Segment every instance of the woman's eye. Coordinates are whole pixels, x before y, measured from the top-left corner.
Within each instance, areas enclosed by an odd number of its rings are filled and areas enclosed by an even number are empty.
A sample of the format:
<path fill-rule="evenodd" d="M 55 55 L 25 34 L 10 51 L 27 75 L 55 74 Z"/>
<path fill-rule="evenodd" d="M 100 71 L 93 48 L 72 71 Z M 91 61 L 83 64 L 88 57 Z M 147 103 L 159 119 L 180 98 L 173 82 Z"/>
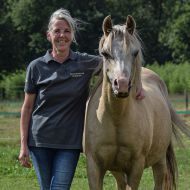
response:
<path fill-rule="evenodd" d="M 65 33 L 70 33 L 72 31 L 68 30 L 65 30 Z"/>
<path fill-rule="evenodd" d="M 57 35 L 61 34 L 70 33 L 72 32 L 68 29 L 63 30 L 65 29 L 55 29 L 54 31 L 53 29 L 53 34 Z"/>
<path fill-rule="evenodd" d="M 59 34 L 61 32 L 59 31 L 61 30 L 57 29 L 52 32 L 55 34 Z"/>

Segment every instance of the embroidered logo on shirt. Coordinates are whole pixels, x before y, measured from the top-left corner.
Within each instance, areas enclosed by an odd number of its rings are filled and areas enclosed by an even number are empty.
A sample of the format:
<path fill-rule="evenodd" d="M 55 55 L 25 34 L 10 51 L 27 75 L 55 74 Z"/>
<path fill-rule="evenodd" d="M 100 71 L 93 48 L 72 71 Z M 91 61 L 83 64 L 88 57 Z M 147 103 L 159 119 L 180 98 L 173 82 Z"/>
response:
<path fill-rule="evenodd" d="M 77 77 L 75 78 L 83 76 L 85 73 L 83 72 L 79 72 L 81 73 L 78 72 L 76 73 L 71 73 L 69 74 L 73 77 Z"/>

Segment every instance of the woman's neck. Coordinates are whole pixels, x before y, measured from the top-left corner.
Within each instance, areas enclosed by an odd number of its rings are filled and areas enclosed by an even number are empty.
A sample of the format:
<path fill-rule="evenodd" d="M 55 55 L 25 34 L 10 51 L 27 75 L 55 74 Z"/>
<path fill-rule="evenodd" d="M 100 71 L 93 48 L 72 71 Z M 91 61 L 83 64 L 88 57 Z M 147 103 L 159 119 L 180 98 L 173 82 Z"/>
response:
<path fill-rule="evenodd" d="M 59 62 L 60 63 L 64 63 L 64 61 L 66 61 L 68 59 L 69 55 L 69 49 L 68 51 L 60 52 L 56 51 L 52 51 L 51 54 L 55 61 Z"/>

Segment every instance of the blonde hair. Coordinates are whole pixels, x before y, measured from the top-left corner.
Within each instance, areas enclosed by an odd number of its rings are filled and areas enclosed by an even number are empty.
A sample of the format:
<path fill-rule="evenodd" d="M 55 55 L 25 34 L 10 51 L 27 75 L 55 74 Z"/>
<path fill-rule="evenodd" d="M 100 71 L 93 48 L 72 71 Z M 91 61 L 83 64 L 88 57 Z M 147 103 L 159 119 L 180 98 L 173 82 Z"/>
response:
<path fill-rule="evenodd" d="M 69 25 L 71 29 L 72 39 L 73 37 L 73 42 L 77 43 L 76 42 L 76 33 L 78 30 L 78 25 L 80 21 L 79 20 L 74 18 L 71 16 L 69 11 L 65 9 L 61 8 L 52 13 L 52 15 L 50 17 L 48 27 L 48 31 L 49 33 L 52 29 L 52 26 L 55 20 L 65 20 Z"/>

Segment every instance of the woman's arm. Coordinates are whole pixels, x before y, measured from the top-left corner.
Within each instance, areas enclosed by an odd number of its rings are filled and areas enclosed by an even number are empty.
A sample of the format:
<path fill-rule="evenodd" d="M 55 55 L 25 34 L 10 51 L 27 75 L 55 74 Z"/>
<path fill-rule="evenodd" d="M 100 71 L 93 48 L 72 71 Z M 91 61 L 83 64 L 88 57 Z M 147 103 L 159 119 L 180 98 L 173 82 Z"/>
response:
<path fill-rule="evenodd" d="M 34 103 L 36 98 L 36 94 L 31 94 L 25 93 L 25 96 L 23 105 L 21 109 L 20 129 L 20 131 L 21 145 L 19 159 L 22 166 L 27 167 L 31 167 L 31 165 L 29 161 L 29 157 L 28 142 L 28 133 L 30 120 L 34 105 Z"/>

